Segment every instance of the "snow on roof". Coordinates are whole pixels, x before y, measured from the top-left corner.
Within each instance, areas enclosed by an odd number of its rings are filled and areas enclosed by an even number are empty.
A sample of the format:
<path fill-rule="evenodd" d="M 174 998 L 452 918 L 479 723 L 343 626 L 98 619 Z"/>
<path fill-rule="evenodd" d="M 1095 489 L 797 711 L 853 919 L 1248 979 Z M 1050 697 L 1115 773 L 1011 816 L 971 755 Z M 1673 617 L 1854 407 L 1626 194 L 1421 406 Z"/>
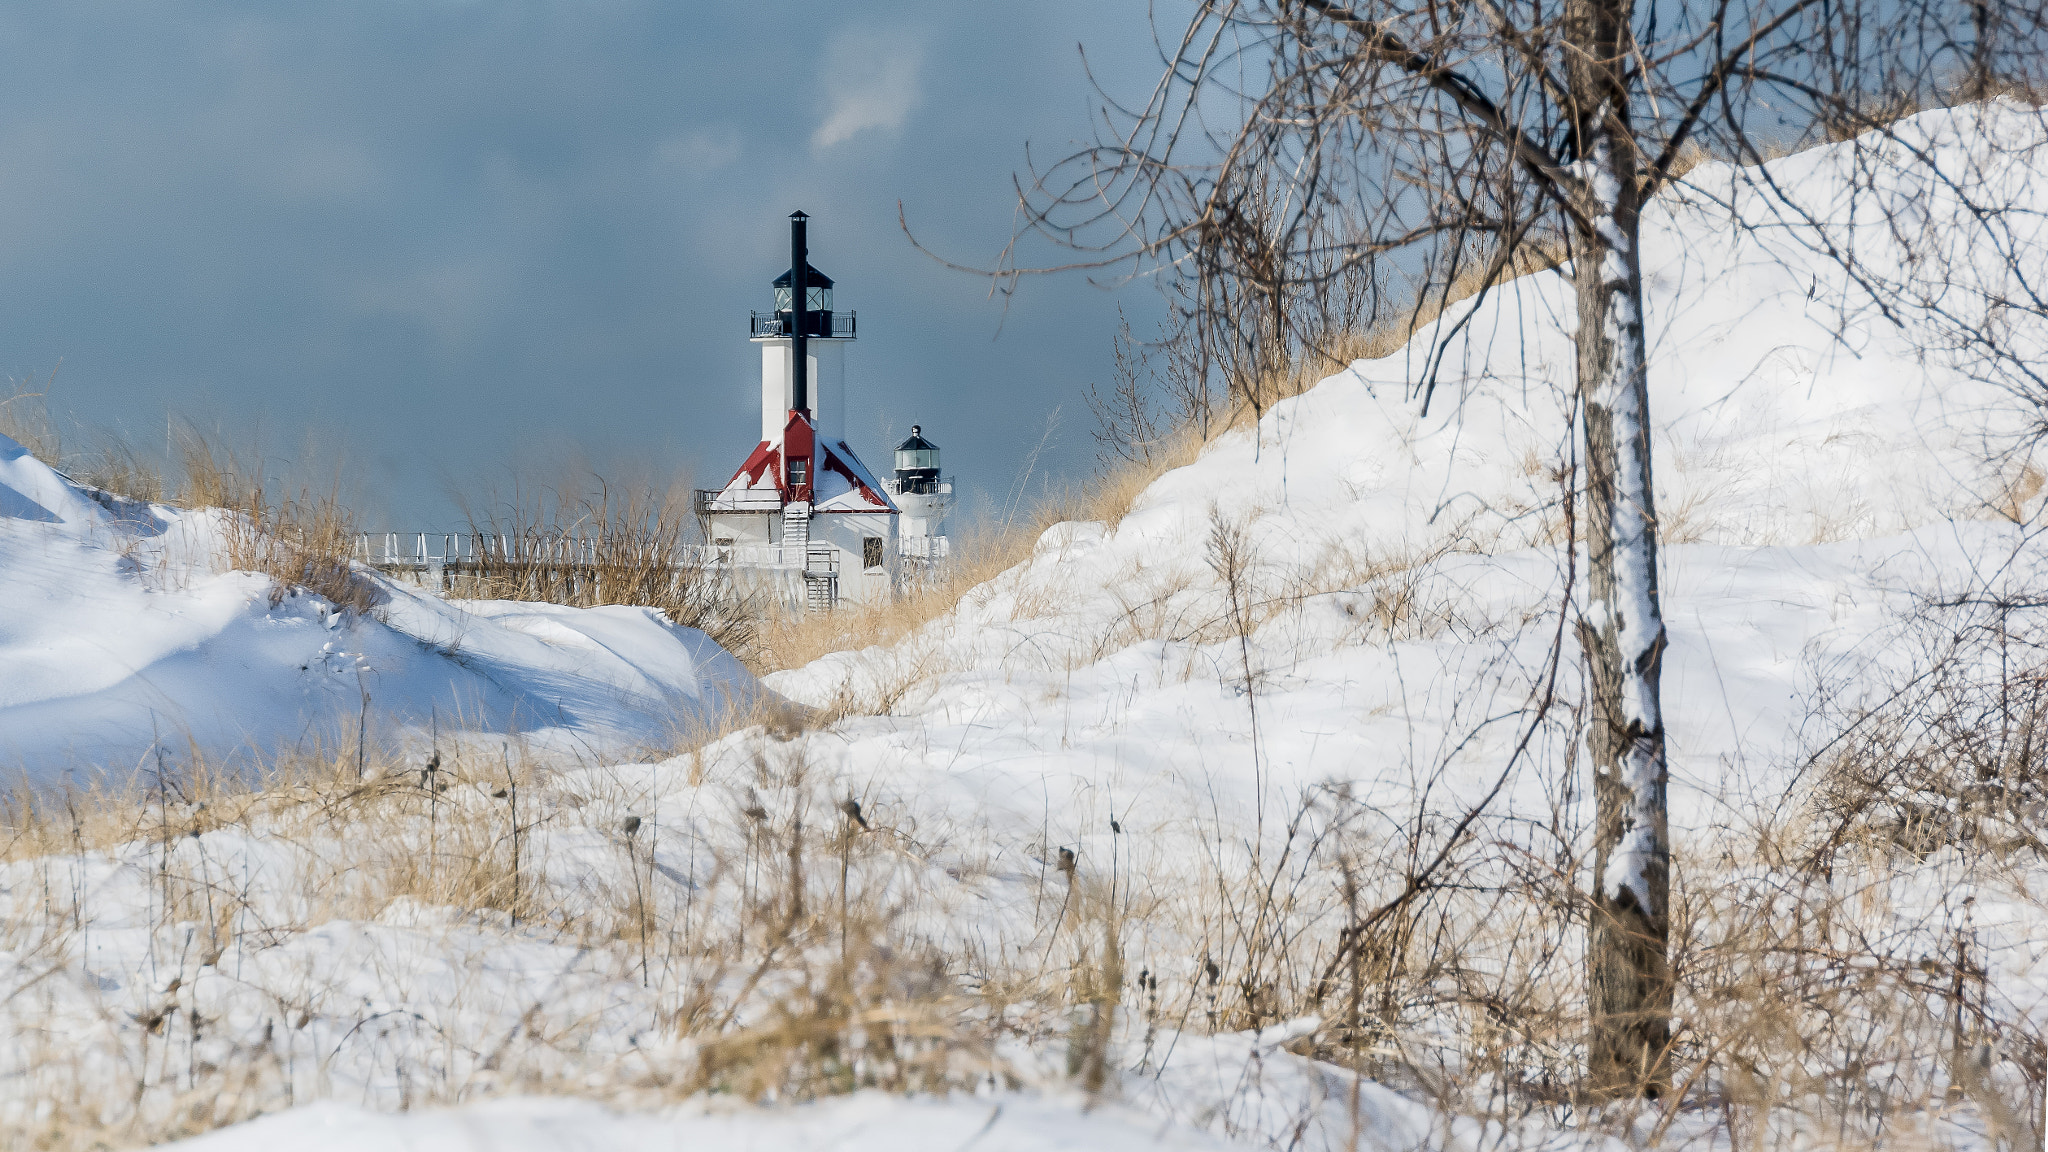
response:
<path fill-rule="evenodd" d="M 899 511 L 884 487 L 866 467 L 844 440 L 820 441 L 824 464 L 819 468 L 817 506 L 820 511 L 859 511 L 894 512 Z M 826 496 L 824 486 L 828 475 L 846 487 L 842 490 Z"/>

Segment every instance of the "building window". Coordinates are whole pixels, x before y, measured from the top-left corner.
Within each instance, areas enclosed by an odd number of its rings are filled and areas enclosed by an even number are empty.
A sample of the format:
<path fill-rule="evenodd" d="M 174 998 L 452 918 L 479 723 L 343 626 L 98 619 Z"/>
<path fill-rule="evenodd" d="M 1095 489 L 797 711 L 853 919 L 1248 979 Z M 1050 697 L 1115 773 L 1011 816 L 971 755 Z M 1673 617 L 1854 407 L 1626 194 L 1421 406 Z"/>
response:
<path fill-rule="evenodd" d="M 881 568 L 884 564 L 883 538 L 870 536 L 863 539 L 863 559 L 864 567 L 870 569 Z"/>

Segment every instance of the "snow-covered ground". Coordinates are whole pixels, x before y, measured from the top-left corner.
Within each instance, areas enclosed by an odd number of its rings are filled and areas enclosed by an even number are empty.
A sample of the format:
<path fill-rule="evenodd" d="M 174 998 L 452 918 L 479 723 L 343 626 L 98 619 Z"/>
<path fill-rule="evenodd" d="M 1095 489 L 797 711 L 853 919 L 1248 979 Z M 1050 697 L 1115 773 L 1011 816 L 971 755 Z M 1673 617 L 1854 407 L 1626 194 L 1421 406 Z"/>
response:
<path fill-rule="evenodd" d="M 1475 799 L 1489 791 L 1522 732 L 1498 716 L 1528 702 L 1550 664 L 1569 559 L 1556 548 L 1573 387 L 1572 288 L 1555 272 L 1521 278 L 1483 302 L 1456 309 L 1405 351 L 1330 378 L 1152 484 L 1119 525 L 1063 524 L 1044 534 L 1032 559 L 971 593 L 955 611 L 901 645 L 832 655 L 765 683 L 806 704 L 888 701 L 891 714 L 840 723 L 834 766 L 868 792 L 977 814 L 999 842 L 1068 844 L 1099 860 L 1112 854 L 1111 815 L 1123 823 L 1256 818 L 1325 781 L 1344 780 L 1370 803 L 1401 812 L 1425 786 Z M 1705 165 L 1645 213 L 1643 238 L 1668 649 L 1663 661 L 1676 831 L 1747 822 L 1760 797 L 1782 797 L 1804 753 L 1831 734 L 1811 730 L 1817 693 L 1878 689 L 1911 658 L 1899 628 L 1930 600 L 2042 587 L 2041 472 L 2028 439 L 2040 415 L 2031 401 L 1931 350 L 1941 333 L 1894 297 L 1894 324 L 1800 228 L 1723 165 Z M 1980 122 L 1975 111 L 1924 114 L 1900 134 L 1926 133 L 1935 166 L 2018 217 L 2017 250 L 2048 251 L 2048 188 L 2025 151 L 1975 171 L 1970 140 L 2040 137 L 2039 112 L 2007 108 Z M 1820 218 L 1857 221 L 1866 281 L 1916 283 L 1890 224 L 1850 191 L 1848 150 L 1835 147 L 1775 161 L 1771 173 Z M 1567 773 L 1569 741 L 1540 739 L 1491 812 L 1548 821 Z M 1239 598 L 1255 633 L 1241 649 L 1217 545 L 1234 532 L 1248 561 Z M 1428 415 L 1415 402 L 1433 336 L 1450 331 Z M 1947 210 L 1941 189 L 1884 186 L 1924 219 Z M 1947 253 L 1963 280 L 2000 273 L 1988 248 Z M 2048 317 L 2031 316 L 2002 334 L 2016 348 L 2048 340 Z M 1730 202 L 1755 230 L 1728 227 Z M 1966 317 L 1960 289 L 1943 303 Z M 1936 227 L 1929 244 L 1958 243 Z"/>
<path fill-rule="evenodd" d="M 328 1103 L 262 1119 L 178 1145 L 196 1152 L 264 1152 L 285 1143 L 302 1152 L 397 1147 L 413 1152 L 467 1152 L 474 1149 L 544 1152 L 590 1149 L 731 1149 L 737 1152 L 811 1152 L 823 1148 L 853 1152 L 957 1152 L 962 1149 L 1026 1152 L 1143 1147 L 1170 1152 L 1207 1152 L 1268 1142 L 1331 1149 L 1357 1147 L 1407 1151 L 1451 1139 L 1468 1143 L 1503 1134 L 1470 1122 L 1447 1122 L 1429 1109 L 1386 1089 L 1292 1055 L 1278 1046 L 1296 1030 L 1276 1029 L 1269 1035 L 1184 1038 L 1169 1081 L 1135 1085 L 1128 1099 L 1093 1100 L 1071 1089 L 933 1098 L 866 1092 L 794 1107 L 758 1109 L 712 1100 L 659 1111 L 620 1113 L 581 1101 L 527 1097 L 434 1112 L 389 1115 Z M 1607 1141 L 1562 1139 L 1530 1139 L 1524 1146 L 1621 1152 Z"/>
<path fill-rule="evenodd" d="M 0 436 L 0 768 L 46 785 L 68 774 L 125 776 L 154 765 L 158 749 L 181 762 L 195 752 L 217 762 L 269 758 L 281 752 L 352 747 L 366 696 L 381 737 L 403 727 L 511 734 L 592 759 L 667 745 L 758 692 L 751 675 L 701 634 L 639 607 L 573 609 L 533 603 L 446 601 L 379 578 L 384 603 L 370 618 L 348 619 L 316 595 L 276 596 L 269 577 L 215 570 L 222 526 L 218 514 L 136 504 L 82 489 Z"/>
<path fill-rule="evenodd" d="M 1414 396 L 1430 341 L 1330 378 L 1154 482 L 1120 524 L 1062 523 L 1020 564 L 908 639 L 765 677 L 769 689 L 847 716 L 819 731 L 746 730 L 660 764 L 581 762 L 516 792 L 476 765 L 362 846 L 346 814 L 247 816 L 100 851 L 19 861 L 0 872 L 4 1001 L 0 1115 L 21 1124 L 109 1084 L 169 1114 L 204 1093 L 213 1119 L 328 1099 L 197 1139 L 195 1148 L 732 1146 L 749 1148 L 1364 1147 L 1599 1144 L 1559 1109 L 1528 1108 L 1511 1132 L 1435 1111 L 1421 1078 L 1384 1087 L 1300 1055 L 1323 1026 L 1313 1018 L 1209 1036 L 1202 1016 L 1268 977 L 1225 907 L 1242 885 L 1293 885 L 1278 920 L 1310 939 L 1335 933 L 1337 869 L 1302 862 L 1303 827 L 1355 844 L 1366 899 L 1400 884 L 1397 861 L 1440 844 L 1444 822 L 1484 799 L 1487 842 L 1546 861 L 1583 831 L 1586 802 L 1568 714 L 1581 695 L 1570 631 L 1560 492 L 1572 481 L 1570 291 L 1545 272 L 1446 315 L 1450 338 L 1427 417 Z M 1656 203 L 1643 225 L 1669 648 L 1663 664 L 1680 864 L 1738 854 L 1743 834 L 1811 799 L 1810 757 L 1838 733 L 1827 722 L 1915 669 L 1930 603 L 2047 586 L 2030 405 L 1984 375 L 1949 320 L 1916 313 L 1906 241 L 1934 243 L 1946 267 L 1996 275 L 1943 186 L 1884 185 L 1927 226 L 1903 236 L 1874 220 L 1858 242 L 1865 275 L 1898 289 L 1879 306 L 1782 211 L 1712 164 Z M 156 699 L 180 700 L 178 730 L 280 741 L 356 707 L 355 653 L 366 653 L 378 707 L 443 708 L 470 723 L 653 739 L 649 724 L 748 682 L 702 642 L 628 611 L 446 604 L 396 591 L 385 621 L 343 620 L 181 557 L 177 519 L 157 509 L 148 532 L 119 525 L 18 456 L 6 462 L 0 568 L 7 610 L 0 731 L 28 757 L 146 738 Z M 852 1095 L 765 1109 L 661 1093 L 714 1058 L 710 1039 L 679 1022 L 710 1003 L 747 1036 L 771 1033 L 806 978 L 746 976 L 773 928 L 771 891 L 798 868 L 803 829 L 829 828 L 798 895 L 809 909 L 852 897 L 978 987 L 1108 969 L 1098 932 L 1117 931 L 1122 991 L 1101 1099 L 1084 1097 L 1065 1062 L 1079 1018 L 1018 1024 L 978 1079 L 948 1063 L 947 1095 Z M 1858 896 L 1916 958 L 1928 923 L 1972 940 L 1983 1011 L 2019 1036 L 2048 1030 L 2048 875 L 2022 861 L 1995 891 L 1933 852 Z M 388 877 L 459 824 L 491 845 L 519 833 L 553 908 L 606 907 L 601 929 L 510 922 L 493 904 L 439 906 Z M 2041 133 L 2037 112 L 1917 117 L 1941 169 L 2036 229 L 2048 212 L 2048 167 L 2023 154 L 1973 168 L 1971 141 Z M 1848 221 L 1844 148 L 1777 160 L 1771 173 L 1816 215 Z M 2048 344 L 2048 318 L 1983 316 L 2010 349 Z M 1531 933 L 1571 931 L 1507 915 L 1472 927 L 1473 948 Z M 1987 1081 L 2014 1100 L 2027 1092 L 2018 1050 L 1986 1055 Z M 855 1032 L 925 1037 L 886 994 Z M 1986 1123 L 1968 1111 L 1927 1115 L 1941 1141 L 1968 1143 Z M 1423 1037 L 1408 1057 L 1457 1082 L 1462 1066 Z M 516 1095 L 523 1088 L 605 1103 L 516 1097 L 390 1116 L 408 1105 Z M 1733 1136 L 1679 1117 L 1668 1132 L 1710 1148 Z M 933 1011 L 982 1021 L 991 1002 L 940 999 Z M 889 1061 L 861 1048 L 846 1058 L 853 1084 Z M 864 960 L 919 993 L 909 959 Z M 1530 727 L 1554 667 L 1561 707 Z M 117 656 L 56 655 L 73 633 Z M 1969 323 L 1967 291 L 1943 305 Z M 1759 229 L 1729 228 L 1729 203 Z"/>

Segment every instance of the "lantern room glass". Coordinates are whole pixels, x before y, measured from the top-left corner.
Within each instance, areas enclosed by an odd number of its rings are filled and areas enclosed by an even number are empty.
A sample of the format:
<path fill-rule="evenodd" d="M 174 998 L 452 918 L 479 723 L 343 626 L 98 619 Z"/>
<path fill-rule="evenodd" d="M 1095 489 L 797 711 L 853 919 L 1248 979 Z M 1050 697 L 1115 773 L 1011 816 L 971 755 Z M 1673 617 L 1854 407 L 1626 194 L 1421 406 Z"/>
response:
<path fill-rule="evenodd" d="M 902 450 L 896 452 L 896 470 L 903 471 L 924 469 L 935 470 L 939 469 L 939 450 L 935 448 Z"/>
<path fill-rule="evenodd" d="M 810 286 L 806 290 L 807 310 L 814 312 L 826 312 L 832 310 L 832 289 L 828 287 Z M 792 297 L 791 290 L 787 285 L 774 288 L 774 307 L 777 312 L 787 312 L 792 310 Z"/>

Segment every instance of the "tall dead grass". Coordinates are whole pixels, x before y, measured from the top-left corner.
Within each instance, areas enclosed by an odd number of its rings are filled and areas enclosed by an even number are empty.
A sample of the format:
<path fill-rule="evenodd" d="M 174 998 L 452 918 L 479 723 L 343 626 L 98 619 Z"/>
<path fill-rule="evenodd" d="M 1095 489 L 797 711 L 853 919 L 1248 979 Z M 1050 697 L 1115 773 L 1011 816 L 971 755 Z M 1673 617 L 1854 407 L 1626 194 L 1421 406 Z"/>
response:
<path fill-rule="evenodd" d="M 162 464 L 137 451 L 123 439 L 109 434 L 66 436 L 50 412 L 46 395 L 54 380 L 54 372 L 39 384 L 34 378 L 12 382 L 9 395 L 0 398 L 0 432 L 21 444 L 29 453 L 82 485 L 125 499 L 147 503 L 164 502 L 171 496 Z"/>
<path fill-rule="evenodd" d="M 620 482 L 592 474 L 576 475 L 561 484 L 516 484 L 510 497 L 459 501 L 474 536 L 489 544 L 455 576 L 452 591 L 480 598 L 551 602 L 570 606 L 631 605 L 657 608 L 676 624 L 699 629 L 744 661 L 754 654 L 760 635 L 761 601 L 702 568 L 692 547 L 701 541 L 689 485 L 681 481 Z"/>
<path fill-rule="evenodd" d="M 839 798 L 811 774 L 802 745 L 760 730 L 717 783 L 734 801 L 729 811 L 667 812 L 643 775 L 545 770 L 515 747 L 453 744 L 407 760 L 378 753 L 362 777 L 347 757 L 309 755 L 279 762 L 259 781 L 192 762 L 86 793 L 18 793 L 1 810 L 0 1023 L 16 1043 L 0 1061 L 0 1149 L 77 1149 L 157 1143 L 335 1094 L 393 1109 L 520 1092 L 571 1092 L 640 1108 L 714 1093 L 752 1100 L 798 1100 L 862 1089 L 941 1093 L 1017 1082 L 996 1041 L 1028 1025 L 1019 1001 L 1064 994 L 1061 979 L 971 987 L 961 969 L 989 958 L 937 947 L 926 874 L 905 866 L 907 839 L 893 812 Z M 349 952 L 352 930 L 335 924 L 391 928 L 396 951 Z M 122 962 L 91 949 L 113 922 L 145 951 Z M 544 989 L 492 981 L 491 972 L 507 961 L 537 970 Z M 354 964 L 377 970 L 370 1001 L 351 991 Z M 403 958 L 423 944 L 429 959 L 416 969 Z M 74 1023 L 60 1041 L 51 1026 L 69 1012 Z M 458 990 L 475 981 L 485 986 L 475 1003 Z M 121 990 L 87 974 L 118 972 Z"/>
<path fill-rule="evenodd" d="M 16 385 L 12 395 L 0 401 L 0 432 L 13 438 L 37 458 L 88 489 L 125 518 L 155 503 L 194 511 L 216 509 L 222 514 L 220 563 L 227 568 L 272 576 L 276 598 L 301 589 L 321 595 L 348 611 L 373 611 L 379 598 L 373 584 L 357 575 L 350 562 L 356 530 L 339 467 L 325 482 L 280 483 L 264 477 L 275 464 L 259 452 L 230 449 L 221 436 L 186 425 L 167 434 L 168 460 L 154 460 L 120 437 L 104 434 L 66 438 L 48 410 L 45 381 L 41 388 L 32 380 Z M 82 447 L 70 447 L 71 439 L 84 441 Z"/>
<path fill-rule="evenodd" d="M 2040 1028 L 1998 975 L 2047 911 L 2040 820 L 2042 665 L 2022 601 L 1931 608 L 1917 665 L 1879 705 L 1817 703 L 1831 730 L 1790 792 L 1723 812 L 1676 869 L 1677 1099 L 1622 1112 L 1590 1110 L 1580 1098 L 1587 827 L 1571 761 L 1536 766 L 1552 811 L 1465 823 L 1445 800 L 1404 814 L 1336 782 L 1280 797 L 1257 823 L 1122 809 L 1106 850 L 1045 835 L 1021 846 L 994 840 L 972 817 L 825 772 L 815 717 L 743 715 L 734 733 L 664 765 L 562 770 L 499 743 L 372 751 L 363 774 L 341 749 L 278 762 L 257 782 L 186 761 L 91 794 L 17 796 L 0 816 L 0 943 L 10 961 L 0 1015 L 17 1036 L 46 1035 L 65 1004 L 92 1003 L 103 1015 L 29 1051 L 0 1082 L 1 1147 L 67 1149 L 164 1139 L 335 1094 L 394 1109 L 516 1092 L 565 1092 L 638 1108 L 712 1094 L 785 1101 L 851 1091 L 954 1092 L 1057 1081 L 1094 1095 L 1145 1091 L 1198 1036 L 1285 1028 L 1287 1050 L 1399 1089 L 1449 1115 L 1492 1123 L 1490 1147 L 1542 1147 L 1558 1127 L 1606 1130 L 1640 1147 L 1839 1148 L 2036 1146 L 2045 1064 Z M 290 960 L 357 939 L 352 924 L 407 942 L 376 954 L 378 1001 L 364 1004 L 346 967 Z M 79 973 L 125 973 L 91 951 L 108 918 L 144 933 L 148 963 L 117 995 Z M 1242 584 L 1226 627 L 1247 638 L 1259 625 L 1242 549 L 1221 522 L 1210 562 Z M 1248 1064 L 1215 1103 L 1224 1115 L 1271 1091 Z M 1585 718 L 1566 707 L 1540 719 L 1559 749 L 1575 748 Z M 495 1004 L 494 970 L 533 971 L 533 990 Z M 1309 1123 L 1315 1100 L 1270 1102 Z M 1244 663 L 1245 704 L 1256 708 L 1260 677 Z M 1284 1144 L 1284 1134 L 1246 1127 L 1238 1137 Z M 1424 796 L 1444 769 L 1420 766 Z"/>
<path fill-rule="evenodd" d="M 0 435 L 9 436 L 37 458 L 54 464 L 61 457 L 61 442 L 56 427 L 49 417 L 45 392 L 38 389 L 35 379 L 9 381 L 9 394 L 0 398 Z"/>
<path fill-rule="evenodd" d="M 222 515 L 223 564 L 233 570 L 261 573 L 272 578 L 272 603 L 299 589 L 318 594 L 344 610 L 361 613 L 373 611 L 383 598 L 375 584 L 356 570 L 352 558 L 358 530 L 354 515 L 344 497 L 342 473 L 339 467 L 324 484 L 303 483 L 280 491 L 265 479 L 265 460 L 260 453 L 238 452 L 224 445 L 218 436 L 187 427 L 176 434 L 173 441 L 181 477 L 169 501 L 189 509 L 218 509 Z"/>

